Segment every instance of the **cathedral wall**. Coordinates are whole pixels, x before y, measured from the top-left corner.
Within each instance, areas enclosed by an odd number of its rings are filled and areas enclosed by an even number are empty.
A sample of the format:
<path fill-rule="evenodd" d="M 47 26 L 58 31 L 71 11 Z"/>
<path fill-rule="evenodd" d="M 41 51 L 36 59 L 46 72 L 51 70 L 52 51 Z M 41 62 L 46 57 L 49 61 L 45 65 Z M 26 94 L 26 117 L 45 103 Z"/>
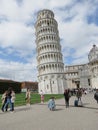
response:
<path fill-rule="evenodd" d="M 93 79 L 92 77 L 92 88 L 94 88 L 98 89 L 98 77 L 94 77 Z"/>

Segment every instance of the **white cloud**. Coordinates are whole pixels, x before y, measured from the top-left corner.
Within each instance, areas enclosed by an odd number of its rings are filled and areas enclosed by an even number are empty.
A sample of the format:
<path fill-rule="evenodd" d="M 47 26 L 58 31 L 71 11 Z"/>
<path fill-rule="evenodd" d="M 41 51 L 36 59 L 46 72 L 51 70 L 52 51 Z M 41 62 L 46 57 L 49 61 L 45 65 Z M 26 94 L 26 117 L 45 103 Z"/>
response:
<path fill-rule="evenodd" d="M 94 13 L 97 7 L 98 1 L 96 0 L 83 1 L 79 2 L 75 0 L 44 0 L 40 1 L 36 0 L 37 1 L 31 0 L 23 0 L 20 2 L 17 0 L 0 0 L 0 47 L 4 50 L 0 50 L 0 54 L 5 56 L 11 54 L 13 54 L 13 52 L 20 58 L 26 59 L 26 63 L 23 63 L 23 61 L 19 62 L 20 61 L 14 61 L 10 59 L 5 59 L 5 60 L 1 58 L 0 65 L 2 71 L 0 71 L 0 77 L 6 77 L 7 72 L 8 74 L 7 76 L 11 77 L 16 80 L 33 80 L 33 78 L 37 77 L 36 64 L 36 57 L 35 50 L 36 52 L 35 36 L 35 32 L 34 25 L 37 15 L 35 15 L 37 11 L 38 11 L 45 8 L 53 10 L 56 19 L 58 23 L 58 27 L 61 40 L 62 50 L 65 61 L 64 60 L 65 65 L 69 63 L 66 63 L 66 59 L 68 56 L 73 58 L 72 62 L 70 63 L 74 64 L 88 62 L 87 55 L 89 51 L 94 43 L 98 46 L 98 27 L 96 24 L 92 23 L 93 24 L 88 24 L 87 20 L 87 16 L 90 15 L 94 15 Z M 6 54 L 4 51 L 6 48 Z M 71 52 L 72 49 L 75 50 Z"/>
<path fill-rule="evenodd" d="M 74 58 L 75 59 L 72 63 L 72 64 L 76 62 L 77 65 L 77 61 L 83 61 L 88 62 L 87 55 L 89 52 L 89 51 L 94 43 L 94 41 L 97 46 L 98 44 L 98 36 L 97 38 L 98 32 L 98 26 L 92 23 L 93 24 L 88 24 L 87 19 L 87 15 L 93 14 L 96 7 L 97 6 L 93 6 L 93 3 L 90 3 L 84 2 L 84 4 L 75 4 L 70 10 L 66 10 L 66 7 L 65 10 L 57 10 L 56 15 L 58 23 L 60 36 L 61 40 L 62 47 L 64 59 L 66 59 L 67 56 L 70 56 Z M 74 49 L 75 51 L 74 53 L 70 53 L 69 48 Z M 71 17 L 73 17 L 69 20 L 66 20 Z M 66 60 L 65 63 L 66 65 Z M 77 57 L 78 59 L 76 59 Z M 86 56 L 83 56 L 84 55 Z"/>
<path fill-rule="evenodd" d="M 35 60 L 33 64 L 33 62 L 31 63 L 26 63 L 26 64 L 15 62 L 11 61 L 13 62 L 9 62 L 2 60 L 0 60 L 0 78 L 5 79 L 3 78 L 8 79 L 10 79 L 18 81 L 36 81 L 37 79 L 36 75 L 37 75 L 36 67 L 36 63 Z"/>
<path fill-rule="evenodd" d="M 5 23 L 1 23 L 0 26 L 0 46 L 3 48 L 12 47 L 14 51 L 17 50 L 15 51 L 25 53 L 29 54 L 32 53 L 33 48 L 35 48 L 35 41 L 34 34 L 35 36 L 34 32 L 33 27 L 29 27 L 24 24 L 12 22 L 3 22 Z"/>

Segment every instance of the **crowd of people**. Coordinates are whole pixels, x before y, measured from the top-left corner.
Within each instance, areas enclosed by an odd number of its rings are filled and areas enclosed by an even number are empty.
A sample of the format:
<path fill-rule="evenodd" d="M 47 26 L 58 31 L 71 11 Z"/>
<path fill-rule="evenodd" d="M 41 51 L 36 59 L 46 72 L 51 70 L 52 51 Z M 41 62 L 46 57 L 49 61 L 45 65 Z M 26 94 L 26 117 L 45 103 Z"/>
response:
<path fill-rule="evenodd" d="M 9 107 L 10 109 L 10 111 L 13 112 L 14 110 L 15 94 L 14 90 L 12 88 L 8 88 L 8 90 L 7 90 L 3 93 L 1 98 L 2 102 L 2 106 L 1 108 L 2 112 L 8 111 Z M 73 91 L 69 89 L 65 89 L 63 96 L 64 95 L 66 109 L 67 108 L 69 107 L 69 101 L 71 97 L 71 96 L 75 95 L 76 97 L 75 101 L 74 102 L 74 106 L 83 106 L 83 104 L 81 98 L 83 93 L 86 94 L 84 90 L 80 88 L 76 89 L 75 91 Z M 56 109 L 55 98 L 56 97 L 51 97 L 48 102 L 48 106 L 49 110 L 53 111 L 54 110 Z M 31 97 L 31 93 L 30 89 L 27 89 L 25 98 L 27 106 L 28 105 L 32 104 L 30 102 Z M 44 94 L 42 90 L 41 89 L 40 96 L 41 103 L 44 103 Z M 98 104 L 98 91 L 97 89 L 94 95 L 94 97 Z"/>
<path fill-rule="evenodd" d="M 14 104 L 15 100 L 16 96 L 15 98 L 15 93 L 13 89 L 10 87 L 11 88 L 7 88 L 9 89 L 7 90 L 3 93 L 1 98 L 2 102 L 2 104 L 1 108 L 2 112 L 6 112 L 10 109 L 11 112 L 15 111 L 14 110 Z M 26 93 L 25 97 L 26 105 L 30 106 L 31 102 L 31 92 L 29 88 L 28 87 Z M 44 94 L 42 90 L 41 91 L 40 95 L 41 103 L 44 103 Z"/>
<path fill-rule="evenodd" d="M 79 89 L 77 89 L 74 91 L 73 91 L 69 89 L 65 89 L 63 96 L 64 95 L 66 109 L 67 108 L 69 107 L 69 101 L 71 97 L 71 96 L 75 95 L 76 97 L 75 101 L 74 102 L 74 106 L 83 106 L 83 104 L 81 98 L 83 93 L 84 93 L 83 89 L 77 88 Z M 53 111 L 54 110 L 56 109 L 55 98 L 53 97 L 51 97 L 48 103 L 48 108 Z"/>
<path fill-rule="evenodd" d="M 65 89 L 64 94 L 65 102 L 66 108 L 69 107 L 69 100 L 71 96 L 75 95 L 76 97 L 75 102 L 74 100 L 74 105 L 75 107 L 79 106 L 83 107 L 82 96 L 84 93 L 86 95 L 87 94 L 87 90 L 82 88 L 78 88 L 73 90 L 67 89 Z M 94 92 L 94 98 L 97 102 L 98 104 L 98 89 L 95 89 Z"/>
<path fill-rule="evenodd" d="M 82 100 L 81 99 L 83 92 L 83 90 L 79 88 L 77 89 L 75 90 L 77 91 L 74 91 L 74 95 L 76 95 L 77 99 L 75 99 L 74 104 L 74 106 L 83 106 Z M 66 107 L 66 108 L 69 107 L 69 100 L 70 98 L 73 94 L 73 92 L 69 89 L 65 89 L 64 94 L 65 101 Z"/>

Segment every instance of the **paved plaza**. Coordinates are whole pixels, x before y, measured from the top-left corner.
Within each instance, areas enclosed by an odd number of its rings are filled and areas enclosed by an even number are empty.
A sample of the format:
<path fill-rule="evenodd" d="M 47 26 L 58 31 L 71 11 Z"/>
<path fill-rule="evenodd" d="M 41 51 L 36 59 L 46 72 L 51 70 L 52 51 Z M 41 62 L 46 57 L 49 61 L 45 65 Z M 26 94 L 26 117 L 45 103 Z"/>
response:
<path fill-rule="evenodd" d="M 50 111 L 47 107 L 47 103 L 41 104 L 35 104 L 30 106 L 24 106 L 15 108 L 15 112 L 13 113 L 7 112 L 2 114 L 0 110 L 0 130 L 98 130 L 98 105 L 94 99 L 93 96 L 93 94 L 83 95 L 82 99 L 84 106 L 85 107 L 74 107 L 74 103 L 75 97 L 71 97 L 70 102 L 70 107 L 68 108 L 65 107 L 65 103 L 64 99 L 62 99 L 56 100 L 56 110 L 54 111 Z"/>

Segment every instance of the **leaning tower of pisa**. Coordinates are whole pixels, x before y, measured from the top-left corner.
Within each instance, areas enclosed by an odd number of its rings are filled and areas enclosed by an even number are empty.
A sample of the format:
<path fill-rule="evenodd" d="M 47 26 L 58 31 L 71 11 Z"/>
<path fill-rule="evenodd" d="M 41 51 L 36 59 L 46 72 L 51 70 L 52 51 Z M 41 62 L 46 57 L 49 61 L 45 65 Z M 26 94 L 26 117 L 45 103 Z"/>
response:
<path fill-rule="evenodd" d="M 54 94 L 63 93 L 64 91 L 65 78 L 64 77 L 64 66 L 62 57 L 60 41 L 58 29 L 58 25 L 56 20 L 54 18 L 54 13 L 50 10 L 45 9 L 38 12 L 37 20 L 35 26 L 36 32 L 36 36 L 37 54 L 37 58 L 38 78 L 38 82 L 39 94 L 41 90 L 46 94 Z"/>

